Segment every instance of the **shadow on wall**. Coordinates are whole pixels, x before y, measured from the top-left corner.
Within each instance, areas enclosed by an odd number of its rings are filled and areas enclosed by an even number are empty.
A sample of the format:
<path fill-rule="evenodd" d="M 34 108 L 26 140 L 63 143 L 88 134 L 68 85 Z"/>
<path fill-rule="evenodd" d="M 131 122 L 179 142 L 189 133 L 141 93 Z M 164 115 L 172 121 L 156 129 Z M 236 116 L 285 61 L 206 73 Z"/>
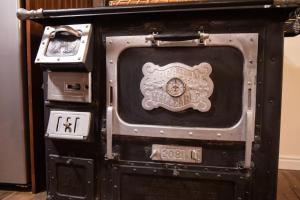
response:
<path fill-rule="evenodd" d="M 279 167 L 282 169 L 289 169 L 300 170 L 300 36 L 290 38 L 286 38 L 285 41 L 284 62 L 283 81 L 282 111 L 281 126 L 281 133 L 280 156 L 280 160 Z"/>

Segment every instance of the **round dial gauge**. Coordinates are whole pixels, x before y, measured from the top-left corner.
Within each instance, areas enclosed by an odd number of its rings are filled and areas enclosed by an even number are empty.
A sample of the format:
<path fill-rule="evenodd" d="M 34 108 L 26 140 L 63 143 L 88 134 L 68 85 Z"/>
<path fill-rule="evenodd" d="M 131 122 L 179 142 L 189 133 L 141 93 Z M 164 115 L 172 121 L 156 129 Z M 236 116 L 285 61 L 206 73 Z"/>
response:
<path fill-rule="evenodd" d="M 166 85 L 166 90 L 169 95 L 173 97 L 178 97 L 182 95 L 183 93 L 184 95 L 185 89 L 185 85 L 183 81 L 181 79 L 177 78 L 173 78 L 169 80 Z"/>

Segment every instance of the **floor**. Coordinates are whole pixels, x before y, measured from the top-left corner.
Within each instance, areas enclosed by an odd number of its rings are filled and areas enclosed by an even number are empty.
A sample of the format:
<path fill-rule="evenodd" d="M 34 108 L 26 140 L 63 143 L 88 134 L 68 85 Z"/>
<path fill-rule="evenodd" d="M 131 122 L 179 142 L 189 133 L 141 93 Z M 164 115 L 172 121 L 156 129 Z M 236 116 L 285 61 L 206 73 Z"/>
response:
<path fill-rule="evenodd" d="M 282 170 L 279 172 L 278 181 L 278 185 L 277 200 L 300 200 L 300 171 L 292 171 Z"/>
<path fill-rule="evenodd" d="M 300 171 L 294 171 L 282 170 L 279 172 L 278 181 L 278 189 L 277 200 L 300 200 Z M 0 190 L 0 200 L 44 200 L 46 196 L 45 192 L 34 195 L 33 195 L 29 192 L 22 192 L 8 191 Z"/>

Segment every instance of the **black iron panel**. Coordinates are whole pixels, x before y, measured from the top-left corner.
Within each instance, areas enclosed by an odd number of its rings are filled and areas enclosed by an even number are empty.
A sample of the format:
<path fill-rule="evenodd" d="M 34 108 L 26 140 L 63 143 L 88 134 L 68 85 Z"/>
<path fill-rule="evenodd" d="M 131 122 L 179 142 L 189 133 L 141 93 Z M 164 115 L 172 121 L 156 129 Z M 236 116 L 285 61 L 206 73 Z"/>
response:
<path fill-rule="evenodd" d="M 178 47 L 174 48 L 131 48 L 124 51 L 120 54 L 118 62 L 118 111 L 121 118 L 128 123 L 139 124 L 164 125 L 198 127 L 212 127 L 217 128 L 226 127 L 230 127 L 236 124 L 241 117 L 242 109 L 243 75 L 243 56 L 239 50 L 231 47 Z M 143 77 L 142 66 L 148 61 L 161 66 L 175 62 L 179 62 L 191 66 L 197 65 L 203 62 L 207 62 L 211 64 L 212 68 L 211 78 L 214 83 L 214 91 L 210 99 L 212 103 L 212 107 L 209 112 L 201 112 L 191 109 L 180 112 L 172 112 L 162 108 L 157 108 L 150 111 L 144 110 L 141 103 L 143 96 L 140 90 L 140 82 Z"/>
<path fill-rule="evenodd" d="M 215 200 L 234 199 L 234 191 L 235 185 L 233 182 L 225 181 L 199 180 L 195 179 L 190 179 L 167 177 L 143 176 L 137 176 L 126 174 L 121 176 L 121 199 L 124 200 L 186 200 L 187 198 L 190 200 Z"/>
<path fill-rule="evenodd" d="M 92 199 L 94 194 L 94 161 L 91 159 L 76 158 L 70 157 L 66 157 L 55 155 L 49 155 L 48 169 L 52 169 L 49 172 L 50 179 L 48 195 L 48 199 L 56 199 L 54 200 L 64 199 L 77 200 Z"/>
<path fill-rule="evenodd" d="M 207 166 L 230 167 L 237 167 L 244 159 L 244 144 L 240 142 L 212 142 L 204 141 L 182 140 L 167 139 L 163 140 L 158 138 L 143 138 L 122 137 L 118 138 L 115 138 L 114 152 L 118 153 L 120 160 L 132 161 L 155 162 L 150 158 L 152 151 L 152 144 L 170 145 L 193 146 L 202 148 L 202 161 L 196 166 Z M 160 163 L 169 163 L 169 161 L 154 161 Z"/>
<path fill-rule="evenodd" d="M 159 164 L 155 166 L 150 164 L 142 167 L 142 163 L 128 163 L 129 165 L 124 164 L 118 165 L 113 165 L 112 170 L 112 183 L 113 185 L 112 196 L 114 200 L 184 200 L 188 199 L 195 200 L 237 200 L 242 199 L 247 200 L 249 192 L 251 188 L 251 184 L 248 183 L 251 181 L 251 173 L 244 173 L 239 170 L 215 171 L 211 169 L 202 169 L 198 167 L 193 168 L 189 168 L 185 166 L 170 165 L 169 167 Z"/>

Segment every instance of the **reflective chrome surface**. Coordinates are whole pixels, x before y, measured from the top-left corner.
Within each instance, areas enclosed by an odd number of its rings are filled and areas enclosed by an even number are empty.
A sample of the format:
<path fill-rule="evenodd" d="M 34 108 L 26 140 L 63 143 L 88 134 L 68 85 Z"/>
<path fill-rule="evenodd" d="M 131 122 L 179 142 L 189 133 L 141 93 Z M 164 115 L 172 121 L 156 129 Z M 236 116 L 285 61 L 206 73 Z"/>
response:
<path fill-rule="evenodd" d="M 142 69 L 144 76 L 140 84 L 140 90 L 144 97 L 142 101 L 142 105 L 144 109 L 149 110 L 156 108 L 161 107 L 174 112 L 182 111 L 189 108 L 192 108 L 201 112 L 209 111 L 211 104 L 209 97 L 212 95 L 214 86 L 212 81 L 209 76 L 212 71 L 211 65 L 207 63 L 203 63 L 191 67 L 181 63 L 171 63 L 165 66 L 159 66 L 150 62 L 145 64 Z"/>
<path fill-rule="evenodd" d="M 53 101 L 78 102 L 90 103 L 92 100 L 92 82 L 91 73 L 68 72 L 50 72 L 49 70 L 48 75 L 48 82 L 47 95 L 48 93 L 47 99 Z"/>
<path fill-rule="evenodd" d="M 61 139 L 74 140 L 85 140 L 88 138 L 90 130 L 91 117 L 91 113 L 89 112 L 81 112 L 61 111 L 51 111 L 50 114 L 47 130 L 46 137 L 53 138 Z"/>
<path fill-rule="evenodd" d="M 177 145 L 165 145 L 153 144 L 152 147 L 152 153 L 150 157 L 152 160 L 161 161 L 181 162 L 186 163 L 201 163 L 202 161 L 202 148 L 200 147 L 179 146 Z"/>

